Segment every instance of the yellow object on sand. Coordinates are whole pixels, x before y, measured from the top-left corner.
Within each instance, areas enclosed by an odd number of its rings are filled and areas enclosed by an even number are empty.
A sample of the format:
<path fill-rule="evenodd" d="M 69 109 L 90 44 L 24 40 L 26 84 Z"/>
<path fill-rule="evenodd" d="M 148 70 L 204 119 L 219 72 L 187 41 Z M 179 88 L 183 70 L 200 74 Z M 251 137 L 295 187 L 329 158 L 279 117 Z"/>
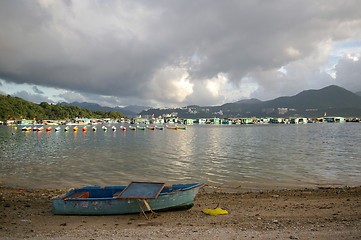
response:
<path fill-rule="evenodd" d="M 219 215 L 223 215 L 228 214 L 228 211 L 224 210 L 220 208 L 215 208 L 217 209 L 203 209 L 203 213 L 214 216 Z"/>

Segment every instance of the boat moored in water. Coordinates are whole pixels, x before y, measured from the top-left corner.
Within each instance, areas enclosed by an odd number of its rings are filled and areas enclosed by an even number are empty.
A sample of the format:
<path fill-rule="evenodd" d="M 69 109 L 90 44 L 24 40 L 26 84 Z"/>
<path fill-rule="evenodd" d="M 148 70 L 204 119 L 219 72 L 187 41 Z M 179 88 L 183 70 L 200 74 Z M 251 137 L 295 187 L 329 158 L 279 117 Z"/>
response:
<path fill-rule="evenodd" d="M 147 129 L 150 130 L 155 130 L 155 126 L 147 126 Z"/>
<path fill-rule="evenodd" d="M 177 130 L 178 128 L 178 126 L 167 126 L 169 125 L 165 126 L 168 128 L 166 129 L 170 129 Z"/>
<path fill-rule="evenodd" d="M 27 132 L 31 130 L 33 128 L 29 127 L 24 127 L 23 126 L 22 131 L 26 131 Z"/>

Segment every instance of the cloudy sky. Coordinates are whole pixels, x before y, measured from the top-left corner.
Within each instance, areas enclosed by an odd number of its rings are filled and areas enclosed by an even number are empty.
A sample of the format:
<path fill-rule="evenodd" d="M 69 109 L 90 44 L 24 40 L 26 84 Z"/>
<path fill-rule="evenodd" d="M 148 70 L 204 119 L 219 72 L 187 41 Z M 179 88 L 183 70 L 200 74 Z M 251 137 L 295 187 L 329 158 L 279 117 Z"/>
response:
<path fill-rule="evenodd" d="M 322 1 L 264 0 L 227 1 L 207 0 L 159 0 L 155 1 L 121 0 L 54 1 L 42 0 L 0 0 L 0 93 L 21 97 L 32 102 L 87 101 L 109 106 L 144 105 L 158 107 L 184 106 L 192 104 L 204 105 L 217 105 L 249 98 L 268 100 L 276 97 L 293 95 L 308 89 L 318 89 L 334 84 L 355 92 L 361 90 L 361 9 L 359 1 L 326 0 Z"/>

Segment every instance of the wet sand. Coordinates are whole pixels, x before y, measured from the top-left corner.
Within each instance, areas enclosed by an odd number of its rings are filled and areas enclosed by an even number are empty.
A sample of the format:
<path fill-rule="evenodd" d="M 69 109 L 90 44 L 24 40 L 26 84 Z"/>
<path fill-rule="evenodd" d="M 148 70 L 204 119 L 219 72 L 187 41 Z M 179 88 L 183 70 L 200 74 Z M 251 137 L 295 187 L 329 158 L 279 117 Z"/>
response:
<path fill-rule="evenodd" d="M 195 206 L 189 210 L 185 211 L 161 212 L 156 217 L 149 220 L 139 214 L 104 216 L 56 216 L 51 213 L 51 199 L 66 192 L 66 189 L 22 189 L 0 185 L 0 239 L 144 239 L 361 239 L 361 187 L 324 188 L 312 189 L 284 190 L 272 190 L 252 192 L 230 193 L 205 186 L 197 196 Z M 214 208 L 218 206 L 228 211 L 229 215 L 213 216 L 205 215 L 201 210 L 205 208 Z"/>

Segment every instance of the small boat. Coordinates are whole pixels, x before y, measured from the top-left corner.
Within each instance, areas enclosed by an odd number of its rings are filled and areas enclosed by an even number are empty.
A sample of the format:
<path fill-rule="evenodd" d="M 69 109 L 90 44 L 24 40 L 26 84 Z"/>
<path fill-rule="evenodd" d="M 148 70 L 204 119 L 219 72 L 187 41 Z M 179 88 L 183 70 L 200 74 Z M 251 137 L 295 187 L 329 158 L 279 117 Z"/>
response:
<path fill-rule="evenodd" d="M 44 128 L 42 127 L 38 127 L 40 128 L 37 128 L 38 133 L 39 132 L 44 130 Z"/>
<path fill-rule="evenodd" d="M 78 127 L 75 126 L 73 129 L 74 132 L 77 132 L 78 131 Z"/>
<path fill-rule="evenodd" d="M 159 130 L 164 130 L 164 127 L 162 126 L 156 126 L 155 128 Z"/>
<path fill-rule="evenodd" d="M 187 129 L 187 126 L 178 126 L 178 129 L 185 130 Z"/>
<path fill-rule="evenodd" d="M 150 127 L 152 126 L 147 126 L 147 129 L 150 130 L 155 130 L 155 126 Z"/>
<path fill-rule="evenodd" d="M 112 131 L 115 132 L 116 132 L 116 127 L 114 126 L 112 126 Z"/>
<path fill-rule="evenodd" d="M 178 126 L 167 126 L 169 125 L 165 126 L 168 128 L 166 129 L 170 129 L 177 130 L 178 128 Z"/>
<path fill-rule="evenodd" d="M 86 132 L 87 131 L 87 127 L 85 125 L 82 129 L 83 132 Z"/>
<path fill-rule="evenodd" d="M 37 131 L 38 128 L 37 127 L 33 127 L 33 131 Z"/>
<path fill-rule="evenodd" d="M 59 124 L 55 121 L 45 121 L 44 124 L 47 125 L 57 125 Z"/>
<path fill-rule="evenodd" d="M 120 128 L 122 131 L 126 131 L 126 127 L 122 126 L 120 126 Z"/>
<path fill-rule="evenodd" d="M 31 130 L 33 128 L 29 127 L 23 127 L 22 130 L 23 131 L 27 132 Z"/>
<path fill-rule="evenodd" d="M 61 130 L 61 128 L 60 127 L 56 127 L 55 130 L 56 132 Z"/>
<path fill-rule="evenodd" d="M 107 127 L 106 126 L 102 126 L 102 130 L 105 131 L 107 131 Z"/>
<path fill-rule="evenodd" d="M 95 215 L 124 214 L 139 213 L 142 211 L 139 204 L 140 199 L 133 197 L 126 198 L 122 193 L 127 188 L 126 184 L 121 186 L 107 186 L 103 187 L 99 186 L 90 186 L 78 189 L 74 189 L 61 196 L 52 199 L 52 208 L 53 214 L 60 215 Z M 193 183 L 189 184 L 176 184 L 169 187 L 162 187 L 154 198 L 147 199 L 146 201 L 152 211 L 163 211 L 189 209 L 195 204 L 194 199 L 200 188 L 204 184 L 200 183 Z M 142 191 L 148 191 L 148 188 L 142 188 Z"/>
<path fill-rule="evenodd" d="M 64 129 L 64 131 L 68 131 L 69 129 L 69 127 L 67 125 Z"/>
<path fill-rule="evenodd" d="M 140 130 L 145 130 L 146 128 L 147 127 L 143 127 L 137 126 L 137 129 Z"/>
<path fill-rule="evenodd" d="M 136 127 L 132 126 L 129 126 L 130 130 L 136 130 Z"/>
<path fill-rule="evenodd" d="M 93 130 L 95 132 L 97 129 L 94 125 L 92 128 L 92 132 Z"/>
<path fill-rule="evenodd" d="M 46 132 L 49 132 L 53 129 L 51 127 L 47 127 L 46 130 Z"/>

